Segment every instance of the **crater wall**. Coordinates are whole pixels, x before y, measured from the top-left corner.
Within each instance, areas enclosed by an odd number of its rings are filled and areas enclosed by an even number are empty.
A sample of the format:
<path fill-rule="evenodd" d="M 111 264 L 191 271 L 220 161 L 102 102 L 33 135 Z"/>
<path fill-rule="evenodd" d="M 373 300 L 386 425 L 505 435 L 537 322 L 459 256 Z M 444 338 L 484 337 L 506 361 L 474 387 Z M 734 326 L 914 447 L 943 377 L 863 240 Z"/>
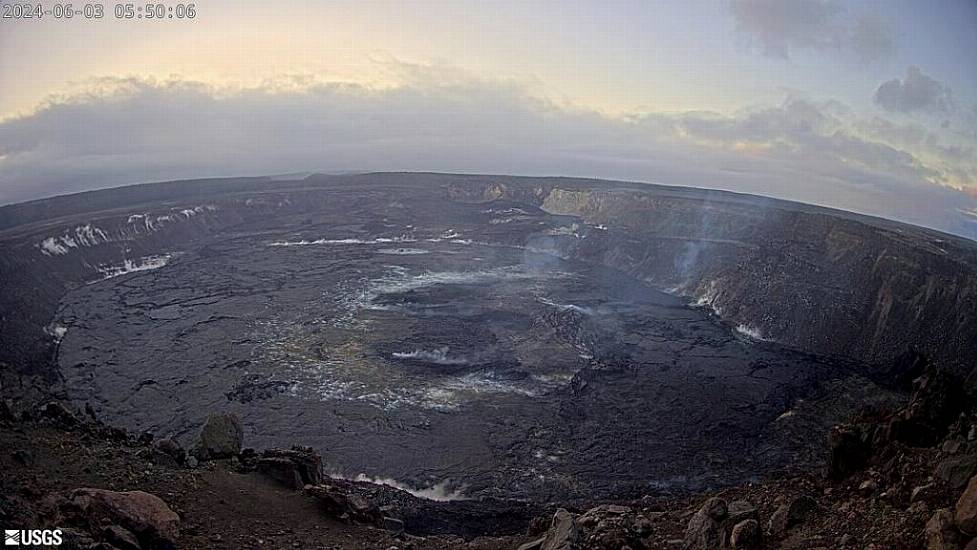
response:
<path fill-rule="evenodd" d="M 494 184 L 470 191 L 479 200 L 504 196 L 535 201 L 549 213 L 577 216 L 590 225 L 607 228 L 589 233 L 566 248 L 567 255 L 613 267 L 660 287 L 689 296 L 714 308 L 723 318 L 760 336 L 815 353 L 844 356 L 872 363 L 886 363 L 913 347 L 953 370 L 970 373 L 977 359 L 977 246 L 971 241 L 919 227 L 801 204 L 724 192 L 649 186 L 590 187 L 583 181 L 567 181 L 538 186 L 529 193 L 523 187 Z"/>
<path fill-rule="evenodd" d="M 65 291 L 189 248 L 205 247 L 208 240 L 243 230 L 258 219 L 266 223 L 285 213 L 305 213 L 311 222 L 342 188 L 362 190 L 394 200 L 401 194 L 459 201 L 523 203 L 583 221 L 574 235 L 538 235 L 527 244 L 576 259 L 599 263 L 713 307 L 723 318 L 759 336 L 819 354 L 835 354 L 875 363 L 887 362 L 913 346 L 951 369 L 971 373 L 977 356 L 977 243 L 931 230 L 823 208 L 734 193 L 582 179 L 384 173 L 341 176 L 316 176 L 294 181 L 248 178 L 142 185 L 57 198 L 0 208 L 0 361 L 37 372 L 49 367 L 57 345 L 57 328 L 49 324 Z"/>

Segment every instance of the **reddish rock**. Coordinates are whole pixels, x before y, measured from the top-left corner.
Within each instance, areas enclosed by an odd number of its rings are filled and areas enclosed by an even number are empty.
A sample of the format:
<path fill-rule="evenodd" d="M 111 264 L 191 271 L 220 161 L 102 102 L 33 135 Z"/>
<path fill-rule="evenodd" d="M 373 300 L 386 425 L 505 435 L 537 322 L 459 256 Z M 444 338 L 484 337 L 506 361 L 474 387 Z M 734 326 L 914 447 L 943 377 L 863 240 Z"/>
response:
<path fill-rule="evenodd" d="M 117 492 L 101 489 L 83 488 L 72 491 L 67 498 L 67 513 L 94 526 L 105 523 L 116 524 L 136 535 L 143 545 L 149 547 L 171 547 L 178 537 L 180 518 L 165 502 L 155 495 L 141 491 Z"/>
<path fill-rule="evenodd" d="M 761 534 L 759 523 L 754 519 L 747 519 L 738 523 L 733 527 L 730 539 L 731 548 L 735 550 L 745 550 L 759 547 Z"/>
<path fill-rule="evenodd" d="M 803 496 L 792 499 L 789 503 L 781 505 L 771 517 L 769 524 L 769 532 L 776 536 L 782 536 L 792 527 L 802 523 L 808 519 L 818 508 L 817 502 L 812 498 L 808 496 Z"/>
<path fill-rule="evenodd" d="M 714 497 L 707 500 L 692 517 L 689 522 L 685 533 L 684 546 L 685 550 L 709 550 L 721 547 L 724 537 L 724 530 L 720 522 L 727 518 L 728 512 L 727 503 L 722 499 Z"/>
<path fill-rule="evenodd" d="M 957 502 L 955 508 L 954 520 L 958 528 L 962 531 L 972 536 L 977 535 L 977 475 L 970 480 L 966 489 Z"/>
<path fill-rule="evenodd" d="M 925 526 L 924 535 L 926 546 L 926 550 L 959 550 L 960 546 L 958 534 L 953 527 L 953 517 L 949 510 L 942 509 L 935 512 Z"/>

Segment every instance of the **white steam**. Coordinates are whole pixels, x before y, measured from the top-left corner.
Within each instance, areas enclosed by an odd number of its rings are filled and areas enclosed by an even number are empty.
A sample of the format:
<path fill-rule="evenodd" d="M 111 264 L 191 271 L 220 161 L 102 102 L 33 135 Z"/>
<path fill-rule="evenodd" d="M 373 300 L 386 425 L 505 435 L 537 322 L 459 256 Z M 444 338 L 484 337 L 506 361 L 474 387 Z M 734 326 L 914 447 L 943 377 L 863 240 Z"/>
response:
<path fill-rule="evenodd" d="M 434 501 L 446 502 L 447 501 L 466 500 L 466 498 L 460 490 L 453 490 L 448 488 L 448 481 L 444 481 L 426 488 L 421 489 L 413 488 L 405 484 L 389 478 L 372 478 L 364 474 L 358 474 L 353 481 L 362 482 L 366 482 L 390 487 L 404 491 L 416 497 Z"/>
<path fill-rule="evenodd" d="M 417 349 L 409 352 L 396 352 L 391 355 L 395 358 L 406 360 L 418 360 L 443 365 L 463 365 L 468 364 L 468 361 L 462 358 L 453 358 L 449 357 L 449 347 L 445 346 L 430 351 Z"/>

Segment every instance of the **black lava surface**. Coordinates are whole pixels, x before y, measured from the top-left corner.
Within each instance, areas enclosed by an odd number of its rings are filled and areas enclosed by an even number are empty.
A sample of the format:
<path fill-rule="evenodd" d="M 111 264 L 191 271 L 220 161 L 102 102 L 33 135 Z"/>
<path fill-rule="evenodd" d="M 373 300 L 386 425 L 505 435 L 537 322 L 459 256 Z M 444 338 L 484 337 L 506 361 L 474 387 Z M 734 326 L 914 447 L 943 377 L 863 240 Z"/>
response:
<path fill-rule="evenodd" d="M 323 216 L 284 216 L 223 233 L 200 246 L 174 251 L 166 267 L 121 275 L 75 288 L 62 301 L 56 322 L 67 328 L 57 358 L 74 401 L 91 403 L 107 421 L 190 441 L 209 411 L 235 410 L 246 423 L 246 444 L 257 447 L 309 444 L 320 450 L 333 474 L 387 480 L 439 497 L 493 497 L 543 500 L 631 494 L 650 489 L 684 489 L 748 479 L 775 468 L 816 464 L 824 430 L 879 390 L 854 374 L 858 366 L 803 354 L 750 336 L 748 328 L 725 325 L 711 310 L 657 290 L 617 272 L 561 258 L 554 243 L 579 237 L 575 221 L 526 206 L 457 204 L 447 211 L 353 193 L 340 197 Z"/>

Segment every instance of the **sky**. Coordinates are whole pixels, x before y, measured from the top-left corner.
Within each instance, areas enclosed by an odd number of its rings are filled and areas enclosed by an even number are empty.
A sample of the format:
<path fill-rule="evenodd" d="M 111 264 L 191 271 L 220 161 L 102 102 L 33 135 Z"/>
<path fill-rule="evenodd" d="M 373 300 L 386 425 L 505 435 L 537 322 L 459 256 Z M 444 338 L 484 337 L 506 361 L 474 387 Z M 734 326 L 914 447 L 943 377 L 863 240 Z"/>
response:
<path fill-rule="evenodd" d="M 183 178 L 323 171 L 410 170 L 600 177 L 734 190 L 796 200 L 892 218 L 977 238 L 977 7 L 975 0 L 852 0 L 535 1 L 531 0 L 295 1 L 209 0 L 197 3 L 194 20 L 117 20 L 109 3 L 104 20 L 0 19 L 0 204 L 122 184 Z"/>

